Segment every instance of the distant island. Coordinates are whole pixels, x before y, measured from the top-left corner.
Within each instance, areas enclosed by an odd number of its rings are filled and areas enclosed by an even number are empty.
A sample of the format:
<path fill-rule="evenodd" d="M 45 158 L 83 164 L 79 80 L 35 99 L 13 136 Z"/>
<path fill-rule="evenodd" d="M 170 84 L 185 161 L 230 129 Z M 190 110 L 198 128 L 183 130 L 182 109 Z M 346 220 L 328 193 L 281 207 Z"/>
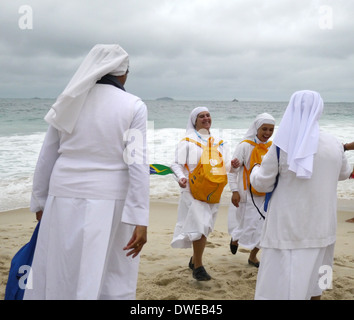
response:
<path fill-rule="evenodd" d="M 233 99 L 232 102 L 239 102 L 239 100 L 235 99 Z"/>
<path fill-rule="evenodd" d="M 158 98 L 155 100 L 160 101 L 172 101 L 175 99 L 168 97 L 160 97 L 162 98 Z"/>

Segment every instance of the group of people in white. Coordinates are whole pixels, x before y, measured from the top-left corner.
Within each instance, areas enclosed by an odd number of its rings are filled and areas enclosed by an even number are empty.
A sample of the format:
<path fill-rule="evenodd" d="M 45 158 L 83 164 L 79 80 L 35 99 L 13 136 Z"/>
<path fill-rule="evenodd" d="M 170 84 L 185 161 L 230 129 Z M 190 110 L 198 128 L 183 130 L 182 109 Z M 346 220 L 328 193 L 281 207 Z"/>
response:
<path fill-rule="evenodd" d="M 24 299 L 135 299 L 140 253 L 147 240 L 147 229 L 149 217 L 149 169 L 146 144 L 147 107 L 139 98 L 125 91 L 124 86 L 129 70 L 129 55 L 118 45 L 96 45 L 89 53 L 45 118 L 49 126 L 34 173 L 31 209 L 41 222 L 32 267 L 32 288 L 25 291 Z M 318 286 L 319 268 L 323 265 L 332 266 L 336 233 L 336 195 L 337 181 L 349 178 L 352 171 L 345 156 L 343 145 L 333 136 L 320 130 L 318 121 L 324 108 L 320 93 L 305 90 L 294 93 L 280 123 L 272 144 L 268 143 L 274 131 L 275 121 L 271 115 L 263 112 L 254 121 L 243 139 L 253 143 L 243 142 L 236 146 L 232 161 L 225 161 L 232 196 L 229 213 L 230 250 L 235 254 L 239 245 L 251 250 L 247 263 L 258 268 L 255 299 L 302 299 L 319 298 L 323 290 Z M 176 160 L 171 166 L 181 188 L 177 222 L 171 244 L 173 248 L 194 248 L 188 265 L 196 281 L 206 281 L 212 278 L 205 269 L 202 258 L 208 236 L 213 229 L 219 205 L 195 199 L 190 191 L 189 176 L 198 163 L 189 160 L 189 153 L 201 157 L 202 149 L 199 145 L 185 139 L 177 145 Z M 204 145 L 213 137 L 220 153 L 223 154 L 223 145 L 211 132 L 212 116 L 206 107 L 198 107 L 191 112 L 187 122 L 186 137 Z M 267 152 L 262 161 L 250 168 L 251 154 L 255 144 L 267 144 Z M 252 195 L 250 184 L 259 192 L 273 192 L 266 212 L 264 208 L 265 195 Z M 134 141 L 134 132 L 139 132 L 143 142 L 129 148 Z M 261 247 L 262 251 L 261 262 L 256 255 Z M 127 150 L 132 161 L 126 161 Z M 279 184 L 273 191 L 276 180 Z M 138 158 L 146 161 L 133 161 Z"/>

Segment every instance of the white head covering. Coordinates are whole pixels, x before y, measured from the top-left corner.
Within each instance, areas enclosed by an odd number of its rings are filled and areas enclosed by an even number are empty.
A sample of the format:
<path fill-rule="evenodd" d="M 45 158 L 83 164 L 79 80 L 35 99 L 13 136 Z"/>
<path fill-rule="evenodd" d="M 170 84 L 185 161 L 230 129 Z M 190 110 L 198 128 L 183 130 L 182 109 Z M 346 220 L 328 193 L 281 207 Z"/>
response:
<path fill-rule="evenodd" d="M 319 119 L 323 110 L 323 101 L 319 93 L 312 91 L 305 90 L 296 92 L 292 96 L 280 124 L 273 142 L 281 149 L 286 152 L 288 157 L 287 162 L 291 171 L 295 172 L 297 177 L 308 179 L 312 176 L 314 154 L 317 152 L 319 137 Z"/>
<path fill-rule="evenodd" d="M 46 121 L 57 129 L 68 133 L 72 133 L 84 102 L 90 89 L 106 74 L 111 74 L 117 76 L 122 76 L 127 72 L 129 65 L 129 58 L 127 53 L 118 45 L 104 45 L 100 44 L 93 47 L 76 72 L 63 92 L 59 96 L 54 104 L 45 117 Z"/>
<path fill-rule="evenodd" d="M 275 125 L 275 121 L 274 117 L 267 113 L 262 113 L 257 116 L 251 125 L 243 138 L 243 140 L 249 139 L 247 140 L 252 140 L 256 137 L 258 129 L 264 124 L 270 124 Z"/>
<path fill-rule="evenodd" d="M 195 125 L 198 114 L 202 112 L 209 112 L 208 108 L 204 107 L 197 107 L 191 111 L 187 124 L 186 132 L 190 131 L 191 130 L 195 130 Z"/>

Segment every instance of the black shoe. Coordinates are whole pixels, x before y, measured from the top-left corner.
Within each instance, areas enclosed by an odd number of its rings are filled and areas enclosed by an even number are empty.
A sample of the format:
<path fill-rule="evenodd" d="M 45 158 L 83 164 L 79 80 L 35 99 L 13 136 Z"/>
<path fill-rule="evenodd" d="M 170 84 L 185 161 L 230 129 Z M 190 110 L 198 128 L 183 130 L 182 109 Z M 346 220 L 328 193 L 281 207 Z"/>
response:
<path fill-rule="evenodd" d="M 249 259 L 248 260 L 248 264 L 249 264 L 257 268 L 259 268 L 260 263 L 258 262 L 254 262 Z"/>
<path fill-rule="evenodd" d="M 211 276 L 208 274 L 203 266 L 201 266 L 193 270 L 193 278 L 194 278 L 199 281 L 207 281 L 211 279 Z"/>
<path fill-rule="evenodd" d="M 231 237 L 230 244 L 230 249 L 231 253 L 235 255 L 237 251 L 238 247 L 238 245 L 235 245 L 231 243 L 233 242 Z"/>
<path fill-rule="evenodd" d="M 192 270 L 194 270 L 194 264 L 192 262 L 192 258 L 191 256 L 189 263 L 189 268 Z"/>

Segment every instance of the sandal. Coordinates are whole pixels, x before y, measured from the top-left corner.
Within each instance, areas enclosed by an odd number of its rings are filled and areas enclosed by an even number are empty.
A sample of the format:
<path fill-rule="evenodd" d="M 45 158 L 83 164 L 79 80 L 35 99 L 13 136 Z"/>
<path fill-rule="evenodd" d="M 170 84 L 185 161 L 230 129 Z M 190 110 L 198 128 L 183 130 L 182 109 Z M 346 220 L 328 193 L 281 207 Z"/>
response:
<path fill-rule="evenodd" d="M 211 276 L 208 274 L 203 266 L 201 266 L 193 270 L 193 278 L 194 278 L 199 281 L 207 281 L 211 279 Z"/>

